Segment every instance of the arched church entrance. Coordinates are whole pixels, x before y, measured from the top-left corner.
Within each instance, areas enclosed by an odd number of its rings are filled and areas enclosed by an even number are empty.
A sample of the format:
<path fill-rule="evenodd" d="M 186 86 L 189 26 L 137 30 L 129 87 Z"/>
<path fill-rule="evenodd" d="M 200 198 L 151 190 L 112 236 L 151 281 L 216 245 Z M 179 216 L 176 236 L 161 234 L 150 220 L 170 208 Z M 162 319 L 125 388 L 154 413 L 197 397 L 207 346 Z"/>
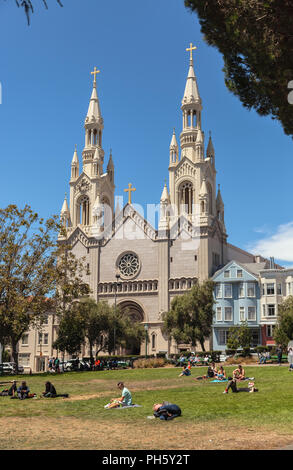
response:
<path fill-rule="evenodd" d="M 144 313 L 142 307 L 134 301 L 123 301 L 118 304 L 119 308 L 123 315 L 124 315 L 131 319 L 132 322 L 136 322 L 140 323 L 144 321 Z M 123 354 L 130 355 L 140 355 L 140 340 L 134 339 L 131 344 L 127 344 L 126 348 L 123 352 Z"/>

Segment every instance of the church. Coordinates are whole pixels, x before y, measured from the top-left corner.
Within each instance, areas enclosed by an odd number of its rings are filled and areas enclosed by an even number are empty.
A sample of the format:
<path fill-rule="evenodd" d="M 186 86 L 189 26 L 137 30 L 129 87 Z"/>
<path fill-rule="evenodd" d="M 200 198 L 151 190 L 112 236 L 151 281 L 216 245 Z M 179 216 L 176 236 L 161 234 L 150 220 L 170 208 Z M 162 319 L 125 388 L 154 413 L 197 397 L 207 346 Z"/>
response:
<path fill-rule="evenodd" d="M 161 198 L 158 202 L 159 212 L 157 229 L 138 212 L 132 202 L 134 188 L 127 181 L 128 202 L 123 208 L 115 203 L 115 168 L 111 151 L 106 164 L 102 141 L 104 124 L 97 89 L 96 77 L 99 72 L 95 66 L 93 88 L 84 125 L 85 143 L 82 153 L 82 166 L 75 148 L 71 164 L 70 193 L 69 202 L 65 196 L 61 212 L 61 220 L 67 235 L 59 235 L 59 243 L 69 243 L 76 258 L 84 257 L 87 268 L 84 279 L 90 286 L 94 298 L 117 306 L 135 321 L 142 322 L 151 339 L 147 346 L 148 355 L 163 352 L 174 353 L 186 349 L 188 345 L 177 345 L 169 342 L 162 329 L 162 314 L 170 309 L 171 302 L 174 297 L 184 293 L 196 283 L 211 277 L 217 270 L 232 259 L 242 263 L 255 263 L 255 256 L 228 243 L 224 217 L 224 205 L 220 190 L 216 183 L 216 156 L 211 136 L 205 145 L 205 134 L 202 128 L 202 116 L 203 106 L 194 69 L 193 56 L 193 43 L 186 49 L 190 55 L 188 72 L 181 105 L 182 115 L 182 130 L 177 140 L 174 129 L 166 159 L 166 171 L 168 164 L 169 184 L 163 186 Z M 207 339 L 207 350 L 212 347 Z M 130 354 L 140 352 L 130 350 Z M 145 351 L 143 344 L 140 351 Z"/>

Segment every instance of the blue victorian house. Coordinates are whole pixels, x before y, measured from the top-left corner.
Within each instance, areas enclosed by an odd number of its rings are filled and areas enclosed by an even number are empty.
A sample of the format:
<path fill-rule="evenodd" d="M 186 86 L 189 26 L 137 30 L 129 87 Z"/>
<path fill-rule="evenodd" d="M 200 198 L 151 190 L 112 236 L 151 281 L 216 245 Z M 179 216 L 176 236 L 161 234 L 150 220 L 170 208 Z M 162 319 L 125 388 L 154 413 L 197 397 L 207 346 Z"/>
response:
<path fill-rule="evenodd" d="M 248 325 L 252 331 L 252 347 L 261 344 L 260 315 L 260 291 L 258 274 L 255 263 L 243 264 L 232 260 L 214 274 L 212 278 L 215 284 L 214 296 L 216 302 L 214 306 L 215 313 L 213 323 L 213 350 L 225 351 L 226 347 L 229 328 L 236 325 L 240 325 L 242 321 L 247 321 Z"/>

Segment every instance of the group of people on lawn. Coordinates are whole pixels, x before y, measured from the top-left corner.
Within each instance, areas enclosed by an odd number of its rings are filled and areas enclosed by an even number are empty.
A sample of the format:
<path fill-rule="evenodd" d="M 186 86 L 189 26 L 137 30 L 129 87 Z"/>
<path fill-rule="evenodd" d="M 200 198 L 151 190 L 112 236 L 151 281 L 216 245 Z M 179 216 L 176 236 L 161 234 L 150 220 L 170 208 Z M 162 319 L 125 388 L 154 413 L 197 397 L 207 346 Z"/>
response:
<path fill-rule="evenodd" d="M 203 376 L 199 376 L 194 379 L 198 380 L 205 379 L 210 379 L 212 378 L 218 381 L 228 381 L 227 387 L 223 393 L 228 393 L 230 388 L 234 393 L 240 391 L 254 392 L 258 391 L 254 386 L 254 382 L 249 382 L 248 387 L 242 388 L 237 388 L 237 382 L 248 380 L 253 380 L 245 376 L 245 371 L 241 364 L 233 371 L 232 377 L 227 378 L 226 373 L 222 364 L 218 369 L 213 361 L 209 367 L 208 365 L 207 373 Z M 179 377 L 184 376 L 191 376 L 191 367 L 189 363 L 186 367 L 185 365 Z"/>
<path fill-rule="evenodd" d="M 21 400 L 31 398 L 37 398 L 37 393 L 31 393 L 29 387 L 26 382 L 27 381 L 22 381 L 20 386 L 17 388 L 17 381 L 13 380 L 11 385 L 9 389 L 5 389 L 0 392 L 0 396 L 10 396 L 11 399 L 15 399 L 17 398 Z M 51 382 L 47 381 L 45 384 L 45 390 L 41 396 L 47 398 L 66 397 L 70 396 L 67 394 L 57 394 L 56 390 L 54 386 Z"/>

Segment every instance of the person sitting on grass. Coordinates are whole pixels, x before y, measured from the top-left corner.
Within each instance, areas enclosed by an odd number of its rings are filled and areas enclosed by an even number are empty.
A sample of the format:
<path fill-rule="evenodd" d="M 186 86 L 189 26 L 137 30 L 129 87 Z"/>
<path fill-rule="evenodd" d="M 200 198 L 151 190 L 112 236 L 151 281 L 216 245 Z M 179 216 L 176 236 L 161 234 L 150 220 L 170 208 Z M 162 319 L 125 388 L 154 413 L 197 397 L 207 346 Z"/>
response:
<path fill-rule="evenodd" d="M 47 381 L 45 384 L 45 391 L 42 393 L 43 397 L 47 398 L 51 398 L 62 397 L 68 398 L 69 395 L 67 394 L 57 394 L 56 390 L 54 386 L 51 382 Z"/>
<path fill-rule="evenodd" d="M 125 386 L 123 382 L 118 382 L 117 386 L 121 391 L 122 389 L 122 393 L 121 397 L 111 399 L 110 403 L 108 407 L 109 408 L 115 408 L 121 406 L 123 407 L 128 406 L 132 406 L 132 397 L 131 393 Z"/>
<path fill-rule="evenodd" d="M 226 373 L 223 367 L 224 366 L 220 366 L 220 368 L 217 373 L 216 376 L 217 379 L 220 380 L 226 380 Z"/>
<path fill-rule="evenodd" d="M 213 378 L 216 378 L 215 372 L 213 368 L 211 367 L 213 366 L 208 366 L 207 373 L 207 374 L 203 376 L 199 376 L 195 378 L 197 380 Z"/>
<path fill-rule="evenodd" d="M 184 366 L 182 371 L 179 375 L 179 377 L 184 376 L 190 376 L 191 374 L 190 368 L 189 368 L 187 364 L 186 366 Z"/>
<path fill-rule="evenodd" d="M 237 379 L 233 378 L 234 379 L 230 380 L 226 388 L 223 393 L 226 394 L 227 394 L 230 388 L 232 388 L 231 389 L 233 393 L 244 392 L 248 392 L 252 393 L 254 392 L 258 392 L 258 389 L 254 387 L 254 382 L 250 382 L 248 383 L 248 387 L 237 388 Z"/>
<path fill-rule="evenodd" d="M 233 371 L 233 378 L 234 378 L 238 381 L 245 380 L 245 371 L 241 364 L 239 364 L 237 368 Z"/>
<path fill-rule="evenodd" d="M 181 410 L 179 406 L 175 404 L 174 404 L 164 401 L 163 403 L 155 404 L 153 405 L 154 416 L 159 418 L 162 420 L 170 420 L 180 416 L 181 414 Z"/>
<path fill-rule="evenodd" d="M 25 399 L 37 397 L 35 393 L 30 393 L 30 390 L 25 381 L 23 381 L 19 387 L 17 389 L 17 397 L 15 396 L 11 396 L 11 398 L 18 398 L 22 400 Z"/>
<path fill-rule="evenodd" d="M 8 389 L 4 389 L 1 393 L 0 391 L 0 396 L 12 396 L 16 395 L 17 391 L 16 381 L 14 380 L 12 383 L 11 387 Z"/>

